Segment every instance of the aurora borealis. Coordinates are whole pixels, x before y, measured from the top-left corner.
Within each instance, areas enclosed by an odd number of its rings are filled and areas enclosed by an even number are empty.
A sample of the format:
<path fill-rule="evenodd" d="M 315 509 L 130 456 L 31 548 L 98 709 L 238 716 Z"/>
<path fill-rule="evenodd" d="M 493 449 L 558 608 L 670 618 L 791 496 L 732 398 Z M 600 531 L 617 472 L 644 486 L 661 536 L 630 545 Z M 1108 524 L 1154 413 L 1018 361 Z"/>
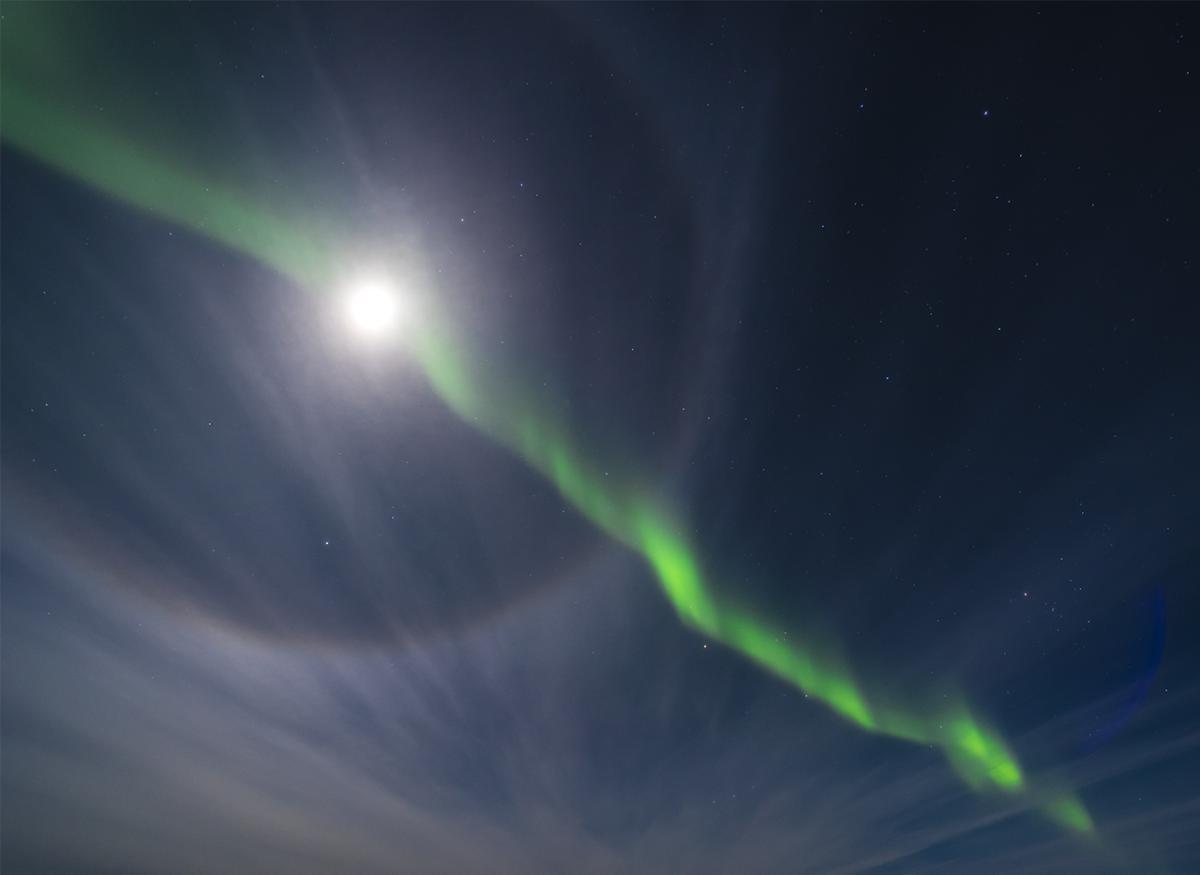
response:
<path fill-rule="evenodd" d="M 339 169 L 332 178 L 317 176 L 325 161 L 280 137 L 276 130 L 237 131 L 232 116 L 220 135 L 207 138 L 196 117 L 179 110 L 163 112 L 157 89 L 143 100 L 130 99 L 123 88 L 152 78 L 167 49 L 153 45 L 95 75 L 93 61 L 133 33 L 153 33 L 155 27 L 165 27 L 175 13 L 157 9 L 146 23 L 135 10 L 124 6 L 115 21 L 99 21 L 94 13 L 76 7 L 51 7 L 18 4 L 6 13 L 2 134 L 7 154 L 17 155 L 17 168 L 29 167 L 30 185 L 44 184 L 48 173 L 84 186 L 74 191 L 73 198 L 93 199 L 99 205 L 117 204 L 161 228 L 177 229 L 194 239 L 198 259 L 219 257 L 222 250 L 249 257 L 249 269 L 276 276 L 277 286 L 262 295 L 263 300 L 292 296 L 286 306 L 325 316 L 339 280 L 362 258 L 385 264 L 405 278 L 404 292 L 413 298 L 414 311 L 419 315 L 388 355 L 345 348 L 315 353 L 339 362 L 337 379 L 358 385 L 358 390 L 334 389 L 335 394 L 361 393 L 373 399 L 376 411 L 393 410 L 415 391 L 412 380 L 419 373 L 424 390 L 463 425 L 468 427 L 525 465 L 499 475 L 509 488 L 499 490 L 493 484 L 489 497 L 477 510 L 471 510 L 472 525 L 502 524 L 498 515 L 524 515 L 517 484 L 535 472 L 564 503 L 564 506 L 641 564 L 692 642 L 691 647 L 709 651 L 709 643 L 756 668 L 764 677 L 754 681 L 765 691 L 780 681 L 802 694 L 807 709 L 815 701 L 826 707 L 840 727 L 866 730 L 865 736 L 900 740 L 913 750 L 934 750 L 942 754 L 943 767 L 969 789 L 987 814 L 982 823 L 1001 817 L 1001 823 L 1011 822 L 1005 811 L 1015 812 L 1018 823 L 1022 811 L 1036 812 L 1041 821 L 1049 821 L 1065 860 L 1088 859 L 1089 865 L 1111 865 L 1124 872 L 1132 851 L 1121 841 L 1124 820 L 1116 819 L 1115 829 L 1105 829 L 1105 818 L 1095 819 L 1079 791 L 1080 769 L 1066 767 L 1067 756 L 1049 754 L 1055 744 L 1022 742 L 1038 764 L 1032 768 L 1018 760 L 1017 747 L 980 715 L 1004 710 L 974 705 L 978 695 L 970 682 L 953 671 L 928 672 L 926 679 L 914 684 L 911 670 L 892 670 L 872 646 L 864 658 L 860 629 L 840 630 L 847 618 L 843 609 L 815 619 L 808 610 L 799 614 L 771 595 L 794 589 L 818 591 L 824 586 L 814 569 L 797 577 L 774 580 L 776 574 L 755 573 L 769 581 L 756 589 L 738 589 L 756 546 L 742 548 L 734 538 L 721 537 L 719 545 L 704 536 L 713 525 L 695 521 L 707 511 L 696 503 L 697 488 L 671 488 L 668 470 L 655 470 L 664 459 L 661 447 L 641 454 L 635 436 L 647 430 L 628 404 L 621 399 L 611 409 L 604 408 L 605 392 L 592 392 L 582 411 L 571 401 L 580 391 L 564 371 L 569 355 L 555 362 L 553 351 L 587 323 L 547 316 L 546 321 L 520 325 L 521 305 L 513 302 L 526 292 L 519 287 L 521 270 L 509 267 L 510 274 L 463 281 L 472 275 L 450 263 L 464 258 L 463 249 L 434 241 L 438 233 L 422 229 L 422 211 L 407 211 L 401 216 L 378 198 L 378 191 L 402 191 L 401 202 L 428 200 L 434 186 L 423 186 L 418 196 L 403 187 L 379 186 L 366 213 L 372 221 L 357 216 L 351 192 L 340 192 L 335 198 L 326 194 L 335 188 Z M 85 477 L 77 489 L 38 486 L 41 476 L 21 469 L 11 474 L 6 450 L 6 480 L 16 488 L 6 492 L 6 504 L 20 502 L 18 536 L 6 537 L 6 563 L 17 563 L 17 568 L 39 568 L 38 574 L 107 577 L 97 569 L 108 564 L 129 569 L 130 561 L 141 570 L 119 574 L 156 581 L 129 589 L 130 581 L 123 582 L 112 591 L 131 606 L 145 599 L 182 617 L 208 618 L 236 636 L 251 635 L 269 653 L 293 636 L 285 630 L 306 613 L 304 637 L 316 630 L 318 640 L 326 638 L 335 650 L 342 649 L 342 633 L 334 634 L 322 611 L 309 612 L 339 594 L 356 567 L 380 569 L 362 575 L 364 604 L 346 605 L 346 615 L 334 625 L 352 630 L 357 623 L 422 625 L 415 617 L 440 617 L 435 641 L 457 640 L 456 627 L 470 628 L 475 622 L 462 624 L 461 608 L 442 606 L 442 599 L 430 586 L 415 581 L 458 580 L 463 570 L 441 565 L 460 550 L 442 534 L 447 531 L 428 521 L 431 546 L 410 545 L 403 530 L 387 537 L 394 540 L 387 555 L 405 556 L 404 563 L 414 562 L 422 550 L 439 570 L 421 571 L 418 563 L 404 577 L 392 577 L 384 554 L 370 564 L 366 558 L 339 560 L 344 563 L 322 572 L 324 557 L 307 563 L 312 577 L 313 609 L 306 607 L 309 596 L 285 595 L 270 583 L 288 578 L 282 568 L 271 571 L 271 559 L 254 547 L 257 522 L 238 536 L 244 554 L 225 567 L 208 558 L 193 558 L 198 545 L 213 538 L 201 531 L 215 531 L 214 524 L 193 518 L 178 530 L 181 540 L 158 525 L 140 526 L 136 517 L 149 511 L 150 491 L 104 522 L 89 509 L 96 506 L 97 492 L 105 481 L 114 479 L 115 495 L 125 495 L 135 482 L 142 491 L 155 479 L 131 451 L 135 443 L 111 445 L 92 464 L 104 465 L 104 460 L 128 459 L 122 475 Z M 362 486 L 350 488 L 351 482 L 372 483 L 372 491 L 379 486 L 378 473 L 364 481 L 341 467 L 351 461 L 329 461 L 333 456 L 309 457 L 317 445 L 296 435 L 298 457 L 321 458 L 319 465 L 329 465 L 313 487 L 301 487 L 305 474 L 296 482 L 301 496 L 313 489 L 348 519 L 361 520 L 361 514 L 380 500 L 363 496 Z M 287 412 L 296 402 L 290 389 L 279 394 L 260 376 L 277 372 L 275 366 L 251 368 L 237 393 L 269 391 L 272 400 L 260 409 L 259 401 L 245 410 L 272 409 L 279 420 L 300 423 L 300 428 L 322 434 L 317 443 L 335 439 L 345 444 L 333 450 L 337 459 L 354 459 L 344 451 L 366 438 L 321 426 L 322 417 Z M 559 536 L 548 532 L 564 529 L 565 543 L 588 542 L 582 531 L 557 521 L 546 532 L 544 555 L 522 571 L 521 553 L 498 552 L 471 574 L 489 568 L 496 577 L 499 594 L 487 597 L 500 605 L 519 604 L 521 599 L 505 594 L 505 575 L 525 576 L 561 566 L 561 560 L 552 557 Z M 443 451 L 430 447 L 417 431 L 404 441 L 406 449 L 393 447 L 382 417 L 377 412 L 363 421 L 371 423 L 371 457 L 377 470 L 391 470 L 401 457 L 405 466 L 415 461 L 421 471 L 434 470 Z M 640 366 L 629 371 L 648 398 L 668 398 L 676 390 L 668 369 Z M 379 509 L 395 521 L 397 512 L 415 515 L 413 521 L 427 513 L 461 513 L 459 510 L 437 511 L 438 500 L 424 504 L 400 488 Z M 225 607 L 236 592 L 253 593 L 254 616 L 273 617 L 284 631 L 282 639 L 264 623 L 261 635 L 245 613 L 230 624 Z M 602 832 L 606 837 L 589 850 L 597 869 L 627 868 L 619 862 L 626 833 Z M 453 644 L 414 645 L 406 641 L 411 632 L 391 635 L 387 632 L 366 635 L 371 640 L 370 653 L 385 652 L 390 645 L 410 659 L 436 660 L 435 656 L 421 656 L 419 647 Z M 219 579 L 222 574 L 248 575 L 233 591 L 214 589 L 201 596 L 161 581 L 176 577 L 198 581 Z M 830 858 L 828 863 L 814 862 L 812 871 L 869 871 L 878 861 L 875 851 Z M 623 276 L 614 288 L 652 287 L 661 268 L 651 263 Z M 195 82 L 204 82 L 203 71 L 213 69 L 215 57 L 222 67 L 227 54 L 220 35 L 212 43 L 222 49 L 211 54 L 197 53 Z M 760 541 L 783 556 L 792 538 L 791 526 L 782 522 L 773 536 L 768 528 Z M 304 14 L 294 10 L 283 12 L 292 36 L 275 38 L 280 46 L 290 46 L 305 31 Z M 506 521 L 508 537 L 539 537 L 538 530 L 547 528 L 535 519 Z M 442 13 L 428 11 L 429 22 L 410 8 L 402 14 L 416 18 L 415 25 L 437 31 L 455 27 Z M 429 871 L 445 846 L 436 839 L 437 829 L 427 833 L 433 836 L 423 864 L 414 864 L 413 871 Z M 376 694 L 365 692 L 353 719 L 379 726 L 370 703 Z M 230 357 L 239 369 L 264 354 L 253 343 Z M 636 670 L 667 675 L 673 658 L 644 660 Z M 211 459 L 224 469 L 221 453 L 233 453 L 229 458 L 247 458 L 246 450 L 235 449 L 242 438 L 226 437 L 226 448 Z M 236 101 L 208 101 L 203 114 L 220 118 L 222 111 L 232 112 Z M 561 606 L 562 620 L 569 628 L 588 624 L 586 611 L 575 614 Z M 653 313 L 646 320 L 647 338 L 673 322 Z M 392 600 L 414 598 L 421 609 L 396 613 L 396 620 L 386 618 L 397 607 Z M 924 846 L 896 858 L 912 865 L 912 871 L 925 871 L 920 855 Z M 581 22 L 558 22 L 557 12 L 539 26 L 565 28 L 565 32 L 584 27 Z M 220 16 L 221 11 L 180 13 L 184 18 L 200 17 L 193 25 L 206 32 L 206 16 Z M 370 161 L 367 146 L 346 152 L 358 168 Z M 902 517 L 876 514 L 883 529 L 904 526 Z M 257 50 L 246 46 L 229 50 L 246 65 Z M 253 15 L 257 27 L 270 29 L 271 14 L 257 10 Z M 354 230 L 374 224 L 373 241 L 363 244 Z M 334 538 L 313 539 L 319 554 L 334 548 Z M 86 529 L 87 537 L 69 536 L 74 546 L 64 553 L 64 533 Z M 1015 606 L 1030 597 L 1020 584 L 1004 583 L 1009 589 L 1016 587 Z M 520 865 L 503 854 L 493 862 L 497 870 Z M 284 539 L 296 526 L 263 527 Z M 552 284 L 559 295 L 571 296 L 570 286 L 557 279 Z M 427 777 L 430 787 L 454 784 L 448 777 Z M 472 818 L 488 819 L 488 809 L 469 806 Z M 296 477 L 294 463 L 284 464 L 278 477 Z M 412 730 L 404 730 L 415 756 L 421 755 Z M 6 302 L 13 287 L 27 288 L 21 280 L 6 280 Z M 273 499 L 248 497 L 255 506 L 272 507 Z M 403 132 L 415 123 L 401 112 L 397 115 Z M 335 26 L 360 35 L 352 19 Z M 270 172 L 255 178 L 248 167 L 270 167 Z M 761 861 L 750 865 L 774 872 L 777 864 Z M 159 347 L 133 344 L 128 355 Z M 618 317 L 608 316 L 618 337 L 623 330 Z M 251 141 L 258 151 L 253 161 L 244 160 Z M 372 160 L 388 167 L 387 148 Z M 661 352 L 663 363 L 671 359 L 670 344 L 663 344 Z M 293 318 L 296 325 L 311 325 L 316 317 Z M 793 499 L 800 504 L 816 498 L 799 492 Z M 555 380 L 536 377 L 559 368 L 560 374 Z M 14 218 L 6 198 L 5 223 L 10 226 Z M 327 85 L 331 75 L 327 70 L 313 80 Z M 288 84 L 293 101 L 305 88 Z M 480 596 L 465 591 L 459 598 L 478 602 Z M 470 796 L 471 778 L 456 791 Z M 366 537 L 352 528 L 347 530 L 351 541 Z M 528 248 L 539 246 L 532 237 L 517 245 Z M 745 26 L 752 32 L 759 26 L 754 15 Z M 412 419 L 402 405 L 398 415 L 407 423 Z M 733 842 L 728 860 L 737 860 L 737 843 Z M 355 619 L 363 611 L 375 615 L 370 621 Z M 359 541 L 359 552 L 379 538 Z M 390 12 L 384 7 L 369 14 L 386 17 Z M 959 585 L 951 575 L 944 584 L 952 589 Z M 501 607 L 499 616 L 508 617 L 515 609 Z M 469 226 L 468 215 L 459 216 L 458 225 Z M 14 410 L 25 410 L 24 392 Z M 653 855 L 631 866 L 649 866 Z M 410 802 L 413 811 L 432 803 Z M 23 520 L 38 521 L 26 533 Z M 417 165 L 415 156 L 396 166 Z M 302 368 L 309 367 L 309 355 L 301 355 Z M 315 333 L 309 346 L 322 349 Z M 555 318 L 563 340 L 555 341 Z M 529 184 L 522 179 L 515 184 L 523 192 Z M 1071 871 L 1072 862 L 1052 871 Z M 255 444 L 250 457 L 266 449 Z M 174 380 L 180 387 L 195 377 Z M 1176 560 L 1172 567 L 1186 567 L 1185 560 Z M 477 862 L 457 865 L 490 868 Z M 224 376 L 211 385 L 226 386 Z M 217 507 L 227 504 L 224 499 L 214 498 Z M 1169 865 L 1171 854 L 1164 852 L 1164 865 Z M 496 293 L 508 288 L 508 300 Z M 226 163 L 239 152 L 244 158 Z M 867 581 L 855 581 L 853 586 L 867 586 Z M 554 860 L 552 849 L 541 851 Z M 819 756 L 820 745 L 808 753 Z M 540 305 L 553 313 L 555 305 Z M 209 554 L 223 552 L 212 545 Z M 117 366 L 111 373 L 128 373 Z M 889 372 L 882 382 L 893 383 Z M 546 282 L 531 277 L 532 285 Z M 217 304 L 198 303 L 204 309 Z M 165 499 L 172 506 L 180 499 Z M 395 226 L 380 228 L 381 221 Z"/>

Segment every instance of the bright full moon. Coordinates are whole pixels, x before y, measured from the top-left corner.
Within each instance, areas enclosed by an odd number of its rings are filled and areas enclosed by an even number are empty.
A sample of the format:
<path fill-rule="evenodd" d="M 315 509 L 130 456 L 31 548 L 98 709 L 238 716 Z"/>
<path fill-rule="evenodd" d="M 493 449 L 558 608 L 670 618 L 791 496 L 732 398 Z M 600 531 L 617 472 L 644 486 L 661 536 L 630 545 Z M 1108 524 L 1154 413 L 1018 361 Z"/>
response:
<path fill-rule="evenodd" d="M 346 297 L 346 318 L 352 330 L 362 337 L 374 340 L 381 339 L 394 333 L 403 315 L 401 301 L 393 284 L 383 278 L 372 278 L 360 282 L 350 288 Z"/>

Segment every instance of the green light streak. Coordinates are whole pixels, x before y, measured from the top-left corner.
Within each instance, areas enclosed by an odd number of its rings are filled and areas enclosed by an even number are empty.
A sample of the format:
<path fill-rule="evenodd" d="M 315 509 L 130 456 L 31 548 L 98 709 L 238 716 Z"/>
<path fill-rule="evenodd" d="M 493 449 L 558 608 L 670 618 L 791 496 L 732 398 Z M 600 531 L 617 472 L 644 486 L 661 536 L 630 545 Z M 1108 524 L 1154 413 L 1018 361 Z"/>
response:
<path fill-rule="evenodd" d="M 455 413 L 513 451 L 552 483 L 564 498 L 597 527 L 643 557 L 681 621 L 704 636 L 721 643 L 830 708 L 837 715 L 864 730 L 941 749 L 962 780 L 974 789 L 1018 793 L 1028 789 L 1020 764 L 998 734 L 960 705 L 939 714 L 925 716 L 872 703 L 849 669 L 836 656 L 790 638 L 785 630 L 722 600 L 704 576 L 699 555 L 683 534 L 685 528 L 642 491 L 621 489 L 593 465 L 552 417 L 513 397 L 484 365 L 470 361 L 467 345 L 436 319 L 415 341 L 414 353 L 432 388 Z M 1068 795 L 1042 806 L 1045 815 L 1073 831 L 1091 833 L 1094 828 L 1081 802 Z"/>
<path fill-rule="evenodd" d="M 411 349 L 432 390 L 455 414 L 516 454 L 547 479 L 584 518 L 643 558 L 680 621 L 707 638 L 721 643 L 824 705 L 838 716 L 863 730 L 941 749 L 958 775 L 973 789 L 1028 793 L 1025 775 L 1000 736 L 959 705 L 945 713 L 920 714 L 872 700 L 837 654 L 796 639 L 766 620 L 719 597 L 681 523 L 644 490 L 608 478 L 570 438 L 569 430 L 489 368 L 470 357 L 471 345 L 462 341 L 432 308 Z M 7 144 L 108 195 L 248 255 L 312 289 L 327 285 L 334 270 L 328 235 L 306 231 L 167 156 L 171 154 L 98 120 L 70 111 L 55 96 L 37 93 L 37 69 L 21 68 L 29 53 L 17 53 L 17 61 L 6 60 L 2 79 L 2 138 Z M 1039 806 L 1048 817 L 1073 832 L 1092 833 L 1095 827 L 1081 801 L 1065 793 Z M 42 31 L 26 38 L 46 51 L 54 44 L 53 34 Z M 86 93 L 91 84 L 83 73 L 71 86 Z"/>
<path fill-rule="evenodd" d="M 1094 833 L 1095 829 L 1092 819 L 1086 808 L 1078 798 L 1070 794 L 1064 794 L 1053 799 L 1042 808 L 1050 819 L 1068 829 L 1076 832 L 1088 834 Z"/>
<path fill-rule="evenodd" d="M 950 718 L 945 724 L 948 741 L 946 752 L 952 764 L 965 782 L 976 789 L 990 784 L 1005 790 L 1020 790 L 1024 782 L 1020 768 L 1013 756 L 998 736 L 982 726 L 963 710 Z"/>
<path fill-rule="evenodd" d="M 3 140 L 64 173 L 126 203 L 205 236 L 250 256 L 300 282 L 312 282 L 330 262 L 314 239 L 303 237 L 275 216 L 249 205 L 214 182 L 205 182 L 183 172 L 178 167 L 95 122 L 79 120 L 26 92 L 19 84 L 6 76 L 3 86 Z"/>
<path fill-rule="evenodd" d="M 5 6 L 0 94 L 0 132 L 5 143 L 33 156 L 62 173 L 126 203 L 239 251 L 302 284 L 327 281 L 332 260 L 327 229 L 299 228 L 293 216 L 286 220 L 251 201 L 228 183 L 236 177 L 227 165 L 225 173 L 201 169 L 198 159 L 184 160 L 170 144 L 157 119 L 143 119 L 150 108 L 130 105 L 131 84 L 120 80 L 121 67 L 111 63 L 110 49 L 102 45 L 98 35 L 106 17 L 96 9 L 68 4 L 12 3 Z"/>

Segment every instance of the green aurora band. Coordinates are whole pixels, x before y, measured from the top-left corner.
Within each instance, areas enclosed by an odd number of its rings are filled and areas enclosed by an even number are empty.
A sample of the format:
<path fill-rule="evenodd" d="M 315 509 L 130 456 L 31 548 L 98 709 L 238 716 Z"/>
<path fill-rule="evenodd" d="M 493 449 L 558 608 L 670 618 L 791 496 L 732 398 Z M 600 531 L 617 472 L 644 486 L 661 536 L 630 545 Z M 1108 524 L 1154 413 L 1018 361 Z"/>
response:
<path fill-rule="evenodd" d="M 600 530 L 643 558 L 681 621 L 699 634 L 724 645 L 821 703 L 860 729 L 940 749 L 968 787 L 1024 796 L 1054 822 L 1075 833 L 1092 834 L 1095 826 L 1082 802 L 1069 790 L 1032 787 L 1003 738 L 960 703 L 926 716 L 869 697 L 835 650 L 804 643 L 756 613 L 722 597 L 706 577 L 699 555 L 679 521 L 647 490 L 610 477 L 581 450 L 569 431 L 534 399 L 497 374 L 494 362 L 476 362 L 467 344 L 430 303 L 411 342 L 413 356 L 432 389 L 457 416 L 512 451 L 553 484 L 566 501 Z M 233 187 L 171 155 L 155 137 L 82 110 L 71 93 L 96 96 L 97 83 L 81 71 L 56 89 L 43 86 L 46 61 L 71 54 L 55 42 L 56 21 L 47 24 L 27 3 L 9 6 L 0 94 L 0 135 L 6 144 L 107 195 L 246 254 L 309 289 L 326 288 L 335 273 L 334 242 L 313 223 L 300 225 L 237 194 Z M 21 30 L 29 51 L 14 50 L 21 40 L 10 35 L 20 20 L 37 31 L 36 38 Z"/>

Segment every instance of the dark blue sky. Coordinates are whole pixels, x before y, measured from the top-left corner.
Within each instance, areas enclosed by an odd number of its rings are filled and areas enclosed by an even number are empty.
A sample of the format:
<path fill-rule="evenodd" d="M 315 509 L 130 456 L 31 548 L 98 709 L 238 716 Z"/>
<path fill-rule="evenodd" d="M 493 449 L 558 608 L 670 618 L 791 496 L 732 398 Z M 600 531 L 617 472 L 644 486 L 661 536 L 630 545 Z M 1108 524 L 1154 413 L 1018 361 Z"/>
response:
<path fill-rule="evenodd" d="M 997 728 L 1039 784 L 1074 788 L 1094 816 L 1097 835 L 1081 840 L 1045 821 L 1029 798 L 972 792 L 936 750 L 862 732 L 788 685 L 683 627 L 640 558 L 600 534 L 530 468 L 447 411 L 406 356 L 372 356 L 330 328 L 330 304 L 248 257 L 80 185 L 5 142 L 2 197 L 3 581 L 3 867 L 6 872 L 342 872 L 1185 873 L 1200 870 L 1200 718 L 1196 522 L 1200 517 L 1197 261 L 1200 129 L 1194 6 L 477 6 L 144 4 L 60 8 L 91 45 L 109 116 L 273 209 L 315 215 L 363 254 L 416 246 L 481 346 L 641 488 L 679 509 L 720 590 L 801 637 L 834 642 L 862 683 L 920 712 L 962 695 Z M 3 29 L 4 49 L 30 37 L 16 19 Z"/>

